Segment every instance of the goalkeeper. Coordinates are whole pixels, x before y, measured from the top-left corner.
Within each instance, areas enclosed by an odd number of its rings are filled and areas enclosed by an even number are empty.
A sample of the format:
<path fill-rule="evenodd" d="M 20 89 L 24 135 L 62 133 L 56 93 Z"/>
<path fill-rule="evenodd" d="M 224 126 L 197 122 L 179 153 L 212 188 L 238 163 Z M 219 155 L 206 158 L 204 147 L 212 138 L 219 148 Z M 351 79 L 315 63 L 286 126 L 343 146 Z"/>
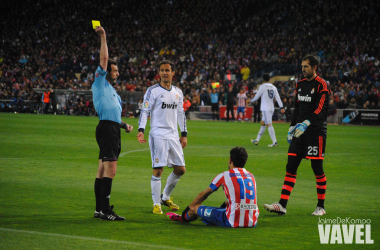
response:
<path fill-rule="evenodd" d="M 284 215 L 286 212 L 287 203 L 292 190 L 296 182 L 297 170 L 303 158 L 310 159 L 312 168 L 316 178 L 316 185 L 318 201 L 316 210 L 311 214 L 318 216 L 326 214 L 324 206 L 326 187 L 326 177 L 323 168 L 323 162 L 326 144 L 327 124 L 326 122 L 330 92 L 329 87 L 323 79 L 316 74 L 319 64 L 318 58 L 312 55 L 307 55 L 302 60 L 302 72 L 305 78 L 299 81 L 296 86 L 295 95 L 295 107 L 294 114 L 288 134 L 288 141 L 290 144 L 288 152 L 288 161 L 286 167 L 286 174 L 281 194 L 281 198 L 278 203 L 268 204 L 264 204 L 264 208 L 269 211 Z"/>

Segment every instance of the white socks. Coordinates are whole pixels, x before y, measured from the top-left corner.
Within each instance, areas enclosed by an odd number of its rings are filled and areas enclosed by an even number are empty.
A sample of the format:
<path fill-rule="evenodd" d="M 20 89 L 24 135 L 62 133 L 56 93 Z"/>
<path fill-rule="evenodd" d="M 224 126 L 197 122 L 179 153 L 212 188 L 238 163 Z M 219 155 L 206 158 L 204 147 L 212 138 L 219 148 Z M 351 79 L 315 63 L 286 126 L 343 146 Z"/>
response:
<path fill-rule="evenodd" d="M 264 133 L 266 129 L 266 126 L 261 126 L 261 127 L 256 139 L 257 141 L 258 143 Z"/>
<path fill-rule="evenodd" d="M 269 126 L 268 127 L 268 131 L 271 138 L 273 142 L 273 143 L 277 142 L 274 129 L 272 125 L 271 125 Z"/>
<path fill-rule="evenodd" d="M 170 196 L 176 185 L 181 177 L 181 176 L 176 175 L 172 172 L 168 177 L 167 182 L 165 188 L 163 192 L 163 196 L 162 199 L 165 200 L 169 200 L 170 198 Z"/>
<path fill-rule="evenodd" d="M 161 177 L 157 177 L 153 175 L 152 176 L 151 181 L 152 197 L 154 205 L 161 205 L 161 200 L 160 202 L 161 196 Z M 166 185 L 164 190 L 162 199 L 165 200 L 169 200 L 170 196 L 179 180 L 181 176 L 176 175 L 172 172 L 168 177 Z"/>
<path fill-rule="evenodd" d="M 151 180 L 152 198 L 155 206 L 156 205 L 161 205 L 160 199 L 161 189 L 161 177 L 157 177 L 153 175 L 152 176 Z"/>

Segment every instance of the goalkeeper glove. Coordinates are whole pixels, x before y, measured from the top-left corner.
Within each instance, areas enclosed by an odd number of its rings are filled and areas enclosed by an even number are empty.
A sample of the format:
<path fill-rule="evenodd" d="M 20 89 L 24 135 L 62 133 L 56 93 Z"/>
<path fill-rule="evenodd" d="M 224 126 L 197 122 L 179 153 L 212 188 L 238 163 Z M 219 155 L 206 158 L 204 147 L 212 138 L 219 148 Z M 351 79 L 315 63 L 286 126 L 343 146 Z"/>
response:
<path fill-rule="evenodd" d="M 295 126 L 290 126 L 289 131 L 288 129 L 287 140 L 289 144 L 290 144 L 292 140 L 294 134 Z"/>
<path fill-rule="evenodd" d="M 297 138 L 299 138 L 305 131 L 310 124 L 310 121 L 309 120 L 305 120 L 301 123 L 296 124 L 295 129 L 294 136 Z"/>

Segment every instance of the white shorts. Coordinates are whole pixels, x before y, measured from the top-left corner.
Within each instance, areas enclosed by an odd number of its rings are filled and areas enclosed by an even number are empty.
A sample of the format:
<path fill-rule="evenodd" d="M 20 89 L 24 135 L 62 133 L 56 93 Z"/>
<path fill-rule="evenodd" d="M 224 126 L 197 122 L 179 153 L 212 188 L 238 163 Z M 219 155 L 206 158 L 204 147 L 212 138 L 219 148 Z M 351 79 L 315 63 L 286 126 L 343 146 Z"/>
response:
<path fill-rule="evenodd" d="M 274 112 L 272 111 L 262 111 L 262 121 L 264 121 L 266 125 L 269 124 L 273 123 L 272 122 L 272 117 Z"/>
<path fill-rule="evenodd" d="M 149 135 L 149 143 L 151 154 L 152 164 L 152 168 L 163 167 L 167 166 L 169 167 L 173 167 L 173 165 L 180 166 L 185 166 L 185 162 L 182 148 L 181 144 L 179 140 L 173 140 L 158 138 L 154 138 Z"/>

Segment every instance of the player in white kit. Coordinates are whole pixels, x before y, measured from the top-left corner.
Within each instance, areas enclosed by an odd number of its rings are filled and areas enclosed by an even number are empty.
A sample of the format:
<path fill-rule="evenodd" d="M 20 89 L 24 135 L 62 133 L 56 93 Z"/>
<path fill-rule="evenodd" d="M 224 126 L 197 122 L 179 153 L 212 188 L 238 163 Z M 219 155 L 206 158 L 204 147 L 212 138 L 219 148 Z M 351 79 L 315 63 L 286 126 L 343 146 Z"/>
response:
<path fill-rule="evenodd" d="M 272 118 L 274 110 L 274 104 L 273 99 L 275 98 L 281 110 L 282 115 L 285 111 L 276 87 L 273 84 L 269 83 L 270 78 L 268 74 L 264 74 L 263 77 L 264 82 L 259 88 L 257 93 L 253 99 L 251 99 L 251 102 L 256 102 L 261 96 L 261 105 L 260 109 L 262 112 L 262 116 L 261 127 L 257 136 L 256 140 L 251 139 L 251 142 L 258 146 L 259 142 L 267 127 L 268 127 L 268 131 L 273 143 L 267 146 L 274 147 L 278 146 L 276 138 L 274 129 L 272 125 Z"/>
<path fill-rule="evenodd" d="M 151 183 L 153 204 L 153 213 L 158 214 L 163 214 L 161 204 L 167 206 L 172 210 L 179 210 L 178 205 L 174 204 L 170 196 L 177 183 L 186 170 L 183 149 L 187 144 L 187 136 L 186 117 L 183 108 L 183 92 L 178 88 L 171 85 L 173 77 L 175 73 L 175 66 L 173 62 L 166 60 L 159 62 L 159 74 L 161 78 L 161 82 L 149 88 L 144 97 L 143 107 L 141 111 L 137 138 L 140 143 L 145 143 L 144 132 L 148 116 L 150 113 L 150 124 L 149 143 L 151 154 L 153 173 Z M 161 177 L 164 166 L 173 167 L 173 171 L 169 176 L 165 188 L 161 195 Z M 178 124 L 181 130 L 181 138 L 179 138 L 178 131 Z"/>

